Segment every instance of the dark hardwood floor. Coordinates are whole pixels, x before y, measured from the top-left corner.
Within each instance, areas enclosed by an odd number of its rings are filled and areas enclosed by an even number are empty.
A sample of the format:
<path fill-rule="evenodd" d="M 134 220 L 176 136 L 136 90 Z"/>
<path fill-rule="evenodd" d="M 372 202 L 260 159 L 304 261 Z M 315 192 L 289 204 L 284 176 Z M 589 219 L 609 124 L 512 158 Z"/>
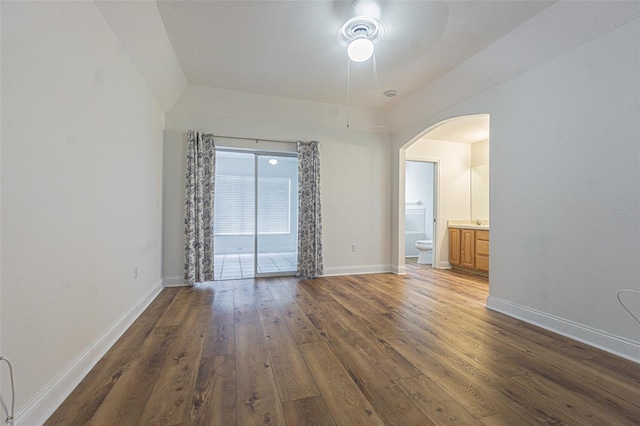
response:
<path fill-rule="evenodd" d="M 426 268 L 410 263 L 408 276 L 385 274 L 319 278 L 312 280 L 278 278 L 216 282 L 191 288 L 166 288 L 79 385 L 45 424 L 148 425 L 433 425 L 523 425 L 530 424 L 623 425 L 640 424 L 640 365 L 484 308 L 488 285 L 485 278 Z"/>

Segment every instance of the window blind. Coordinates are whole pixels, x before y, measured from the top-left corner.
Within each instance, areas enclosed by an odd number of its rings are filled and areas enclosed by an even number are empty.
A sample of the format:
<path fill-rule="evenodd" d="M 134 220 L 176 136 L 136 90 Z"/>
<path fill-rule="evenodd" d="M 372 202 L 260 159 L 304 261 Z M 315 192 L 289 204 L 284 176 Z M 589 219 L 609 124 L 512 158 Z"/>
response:
<path fill-rule="evenodd" d="M 214 231 L 216 235 L 253 235 L 255 226 L 254 221 L 255 202 L 254 191 L 254 178 L 250 176 L 217 175 L 215 185 Z M 258 233 L 262 235 L 267 234 L 290 234 L 290 197 L 291 183 L 289 178 L 279 177 L 259 177 L 258 182 Z"/>

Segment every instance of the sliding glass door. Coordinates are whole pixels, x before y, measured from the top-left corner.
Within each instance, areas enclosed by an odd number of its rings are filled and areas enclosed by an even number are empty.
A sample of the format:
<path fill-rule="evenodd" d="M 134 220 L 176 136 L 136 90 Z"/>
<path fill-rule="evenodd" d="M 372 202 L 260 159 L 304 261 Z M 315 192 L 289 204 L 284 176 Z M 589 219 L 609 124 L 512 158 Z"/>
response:
<path fill-rule="evenodd" d="M 297 156 L 292 155 L 216 150 L 216 171 L 214 217 L 214 271 L 216 280 L 247 278 L 259 276 L 274 276 L 294 274 L 296 270 L 297 250 Z"/>
<path fill-rule="evenodd" d="M 280 155 L 258 154 L 257 159 L 257 209 L 256 216 L 257 224 L 256 257 L 256 276 L 290 275 L 296 272 L 297 253 L 297 157 Z"/>
<path fill-rule="evenodd" d="M 255 155 L 251 153 L 216 151 L 215 195 L 214 204 L 214 280 L 227 279 L 253 278 L 255 274 L 254 250 L 255 246 Z"/>

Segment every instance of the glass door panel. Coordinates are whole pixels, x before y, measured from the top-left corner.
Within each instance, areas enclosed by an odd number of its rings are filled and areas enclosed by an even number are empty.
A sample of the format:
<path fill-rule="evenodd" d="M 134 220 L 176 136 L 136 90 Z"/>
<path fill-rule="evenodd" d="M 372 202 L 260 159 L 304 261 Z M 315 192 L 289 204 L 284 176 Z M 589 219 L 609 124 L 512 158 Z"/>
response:
<path fill-rule="evenodd" d="M 249 278 L 253 278 L 255 274 L 255 191 L 255 153 L 248 153 L 232 152 L 216 150 L 215 194 L 214 203 L 214 280 Z"/>
<path fill-rule="evenodd" d="M 256 226 L 257 230 L 256 247 L 256 276 L 278 276 L 295 274 L 297 267 L 297 212 L 298 196 L 297 179 L 298 165 L 296 156 L 257 154 L 257 167 Z"/>

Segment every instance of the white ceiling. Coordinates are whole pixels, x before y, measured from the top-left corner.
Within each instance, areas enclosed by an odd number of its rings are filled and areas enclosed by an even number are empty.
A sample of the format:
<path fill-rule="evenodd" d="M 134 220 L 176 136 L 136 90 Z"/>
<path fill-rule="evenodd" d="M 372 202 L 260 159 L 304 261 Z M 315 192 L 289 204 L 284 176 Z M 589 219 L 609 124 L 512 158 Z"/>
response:
<path fill-rule="evenodd" d="M 356 14 L 351 1 L 160 1 L 156 4 L 178 61 L 189 83 L 223 89 L 343 105 L 347 104 L 347 65 L 346 48 L 338 42 L 337 33 L 341 25 Z M 385 109 L 433 81 L 551 5 L 551 1 L 381 1 L 377 2 L 386 33 L 376 46 L 377 80 L 372 61 L 351 65 L 351 83 L 350 106 Z M 399 94 L 394 98 L 383 97 L 383 92 L 390 89 L 398 90 Z"/>

